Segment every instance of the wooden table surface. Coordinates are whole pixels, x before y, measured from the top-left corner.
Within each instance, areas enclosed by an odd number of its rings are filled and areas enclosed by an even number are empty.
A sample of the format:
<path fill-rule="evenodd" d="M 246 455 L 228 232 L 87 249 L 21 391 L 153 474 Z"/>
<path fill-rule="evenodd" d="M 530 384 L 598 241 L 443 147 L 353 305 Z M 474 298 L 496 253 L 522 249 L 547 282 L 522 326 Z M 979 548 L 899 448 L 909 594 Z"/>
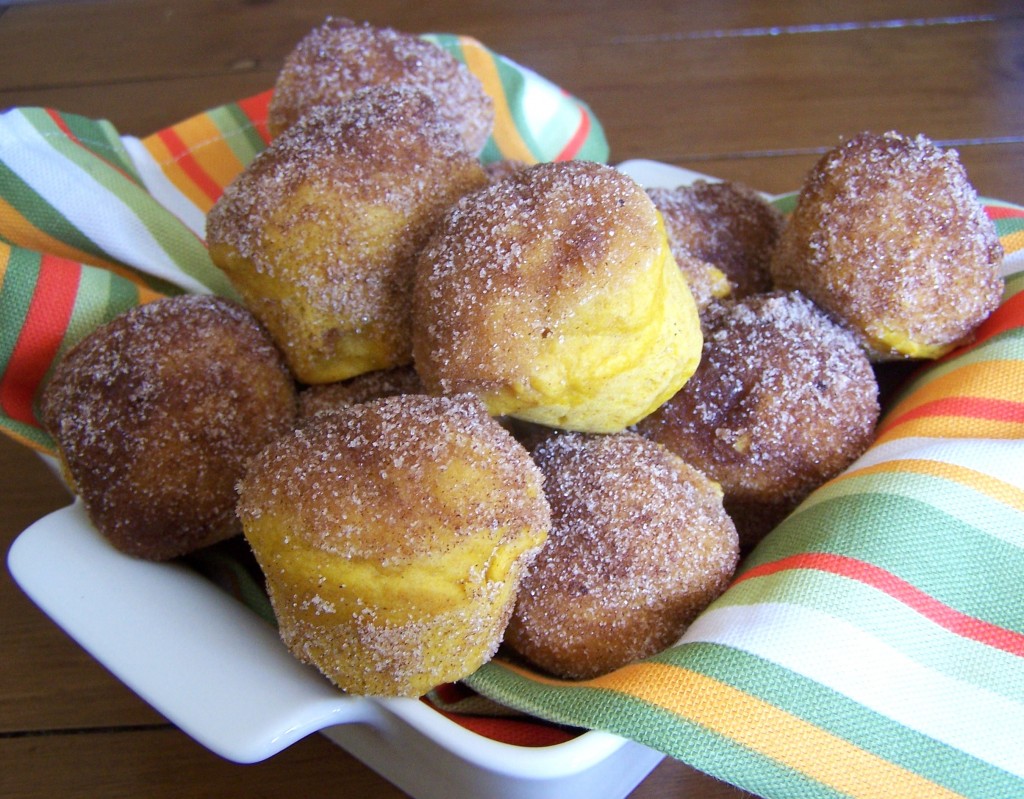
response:
<path fill-rule="evenodd" d="M 145 134 L 199 111 L 270 87 L 289 48 L 329 13 L 414 32 L 447 31 L 469 34 L 585 99 L 605 126 L 614 162 L 639 157 L 661 160 L 775 192 L 796 188 L 818 155 L 844 135 L 867 129 L 921 133 L 956 148 L 980 194 L 1024 204 L 1024 3 L 975 0 L 872 0 L 852 3 L 784 2 L 515 0 L 292 2 L 268 0 L 107 0 L 0 5 L 0 106 L 43 105 L 112 121 L 124 134 Z M 179 732 L 78 648 L 21 594 L 5 570 L 0 582 L 0 795 L 7 797 L 223 796 L 388 797 L 403 795 L 324 738 L 315 734 L 265 763 L 245 767 L 222 761 Z M 27 450 L 0 436 L 0 538 L 5 550 L 26 525 L 69 502 L 67 495 L 45 466 Z M 634 791 L 634 797 L 724 798 L 748 795 L 669 760 Z"/>

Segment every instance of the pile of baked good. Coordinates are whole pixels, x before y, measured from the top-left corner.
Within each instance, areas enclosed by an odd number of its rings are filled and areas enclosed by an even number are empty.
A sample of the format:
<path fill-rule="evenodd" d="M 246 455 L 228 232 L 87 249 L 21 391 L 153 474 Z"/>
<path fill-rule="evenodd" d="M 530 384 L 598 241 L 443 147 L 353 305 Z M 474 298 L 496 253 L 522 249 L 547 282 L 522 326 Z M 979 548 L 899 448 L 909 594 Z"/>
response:
<path fill-rule="evenodd" d="M 813 489 L 845 468 L 870 444 L 879 410 L 874 362 L 937 356 L 964 341 L 1000 300 L 999 244 L 953 152 L 896 133 L 857 135 L 821 158 L 788 220 L 755 192 L 730 182 L 646 190 L 613 167 L 587 162 L 481 165 L 478 156 L 493 126 L 493 104 L 471 73 L 443 50 L 417 36 L 331 19 L 301 42 L 283 66 L 271 106 L 272 142 L 227 189 L 208 216 L 208 247 L 243 301 L 184 295 L 140 306 L 91 334 L 63 359 L 45 390 L 43 412 L 69 478 L 96 526 L 115 546 L 136 557 L 167 560 L 242 532 L 256 555 L 286 646 L 348 692 L 414 696 L 471 673 L 501 645 L 555 676 L 588 678 L 666 648 L 726 586 L 742 553 Z"/>

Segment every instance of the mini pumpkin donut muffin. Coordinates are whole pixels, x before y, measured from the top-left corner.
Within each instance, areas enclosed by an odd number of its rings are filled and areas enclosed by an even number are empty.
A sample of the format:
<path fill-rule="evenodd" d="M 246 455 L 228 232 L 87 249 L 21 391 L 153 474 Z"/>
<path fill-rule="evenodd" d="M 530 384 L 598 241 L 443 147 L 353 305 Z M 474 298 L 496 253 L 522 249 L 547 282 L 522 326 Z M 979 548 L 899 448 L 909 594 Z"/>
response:
<path fill-rule="evenodd" d="M 753 545 L 810 491 L 848 466 L 871 443 L 879 412 L 877 383 L 870 362 L 854 337 L 799 293 L 777 292 L 751 296 L 737 303 L 717 306 L 709 321 L 702 363 L 689 383 L 668 402 L 636 426 L 639 433 L 660 443 L 722 485 L 726 507 L 735 522 L 745 550 Z"/>
<path fill-rule="evenodd" d="M 760 195 L 742 184 L 727 181 L 713 182 L 698 180 L 692 184 L 675 188 L 649 188 L 647 193 L 663 216 L 674 256 L 687 277 L 699 307 L 703 309 L 713 301 L 727 297 L 735 299 L 766 291 L 772 287 L 768 264 L 784 223 L 782 214 Z"/>
<path fill-rule="evenodd" d="M 511 613 L 522 573 L 546 539 L 551 517 L 539 474 L 525 450 L 490 416 L 476 398 L 402 395 L 320 414 L 269 446 L 252 464 L 241 485 L 238 509 L 245 534 L 264 573 L 283 641 L 298 658 L 314 665 L 342 689 L 357 694 L 418 697 L 438 684 L 467 676 L 495 653 Z"/>
<path fill-rule="evenodd" d="M 430 94 L 438 104 L 440 115 L 458 131 L 468 152 L 477 156 L 485 145 L 493 127 L 495 114 L 493 101 L 470 70 L 438 45 L 411 34 L 341 18 L 330 17 L 304 37 L 287 57 L 278 76 L 269 106 L 268 127 L 272 136 L 277 136 L 315 106 L 340 103 L 359 90 L 371 86 L 385 85 L 410 87 Z"/>
<path fill-rule="evenodd" d="M 348 380 L 332 383 L 309 386 L 302 389 L 299 394 L 299 419 L 307 419 L 318 413 L 386 397 L 407 394 L 424 393 L 423 386 L 412 364 L 389 369 L 364 373 Z"/>
<path fill-rule="evenodd" d="M 241 532 L 235 513 L 236 486 L 250 458 L 295 424 L 296 388 L 280 354 L 267 333 L 248 311 L 229 300 L 190 295 L 159 300 L 131 309 L 82 339 L 58 364 L 42 395 L 42 419 L 57 445 L 62 468 L 71 488 L 79 495 L 93 524 L 119 550 L 142 559 L 159 560 L 174 558 Z"/>
<path fill-rule="evenodd" d="M 693 372 L 700 355 L 701 335 L 695 302 L 671 254 L 659 214 L 638 183 L 613 168 L 590 162 L 543 163 L 514 173 L 498 183 L 468 195 L 449 212 L 439 230 L 417 260 L 413 318 L 414 363 L 428 391 L 435 393 L 473 392 L 482 398 L 493 415 L 507 415 L 554 427 L 594 432 L 617 432 L 647 414 L 673 394 Z"/>
<path fill-rule="evenodd" d="M 875 359 L 939 357 L 969 338 L 973 330 L 999 305 L 1003 288 L 999 268 L 1003 254 L 992 222 L 987 217 L 954 150 L 943 150 L 922 135 L 912 138 L 893 132 L 884 134 L 860 133 L 824 155 L 809 174 L 771 262 L 771 273 L 778 289 L 798 289 L 852 328 Z"/>
<path fill-rule="evenodd" d="M 591 678 L 660 651 L 676 642 L 694 618 L 725 589 L 738 563 L 738 541 L 735 527 L 723 509 L 721 488 L 665 448 L 630 432 L 604 436 L 574 433 L 554 434 L 538 446 L 533 455 L 543 475 L 553 518 L 549 540 L 525 578 L 505 640 L 511 649 L 551 674 L 570 679 Z"/>
<path fill-rule="evenodd" d="M 226 273 L 247 304 L 273 334 L 297 378 L 306 384 L 335 382 L 369 371 L 394 367 L 411 361 L 409 310 L 414 259 L 449 206 L 461 195 L 487 182 L 480 164 L 465 152 L 451 126 L 438 116 L 435 102 L 426 95 L 409 89 L 373 88 L 360 92 L 341 105 L 316 109 L 270 144 L 227 189 L 208 215 L 207 234 L 212 259 Z"/>

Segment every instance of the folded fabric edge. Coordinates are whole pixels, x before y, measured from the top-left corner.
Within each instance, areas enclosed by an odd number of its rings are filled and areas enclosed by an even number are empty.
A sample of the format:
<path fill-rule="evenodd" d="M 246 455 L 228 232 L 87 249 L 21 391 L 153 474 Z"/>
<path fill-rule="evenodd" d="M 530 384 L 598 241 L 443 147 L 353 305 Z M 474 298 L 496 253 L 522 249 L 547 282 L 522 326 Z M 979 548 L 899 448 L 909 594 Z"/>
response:
<path fill-rule="evenodd" d="M 467 681 L 475 690 L 543 718 L 608 731 L 649 746 L 721 780 L 765 797 L 906 796 L 973 796 L 1012 795 L 1020 786 L 1020 780 L 986 763 L 967 758 L 942 743 L 908 729 L 804 677 L 747 652 L 719 644 L 693 643 L 584 684 L 547 681 L 509 661 L 494 660 Z"/>

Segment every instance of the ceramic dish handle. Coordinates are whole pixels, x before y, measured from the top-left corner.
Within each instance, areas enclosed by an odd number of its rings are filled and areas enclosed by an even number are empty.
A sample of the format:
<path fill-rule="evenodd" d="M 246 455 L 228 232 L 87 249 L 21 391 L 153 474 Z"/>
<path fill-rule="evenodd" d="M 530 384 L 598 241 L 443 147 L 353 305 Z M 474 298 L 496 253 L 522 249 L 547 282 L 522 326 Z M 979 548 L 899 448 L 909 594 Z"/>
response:
<path fill-rule="evenodd" d="M 270 757 L 310 733 L 332 725 L 375 720 L 380 708 L 364 698 L 342 696 L 311 668 L 302 665 L 288 653 L 272 627 L 236 600 L 225 601 L 225 592 L 195 572 L 176 563 L 154 563 L 130 558 L 116 551 L 89 524 L 80 501 L 37 522 L 20 535 L 9 551 L 8 566 L 16 582 L 36 604 L 97 660 L 179 728 L 216 753 L 235 762 L 253 762 Z"/>

